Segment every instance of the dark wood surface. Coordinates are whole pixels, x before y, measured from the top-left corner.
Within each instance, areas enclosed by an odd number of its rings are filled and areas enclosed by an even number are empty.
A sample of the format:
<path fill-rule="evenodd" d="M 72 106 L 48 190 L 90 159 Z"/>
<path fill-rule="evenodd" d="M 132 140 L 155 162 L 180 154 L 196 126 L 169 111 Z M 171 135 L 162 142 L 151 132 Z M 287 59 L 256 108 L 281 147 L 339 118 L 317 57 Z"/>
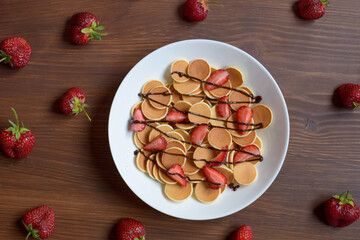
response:
<path fill-rule="evenodd" d="M 360 112 L 340 108 L 333 104 L 333 91 L 341 84 L 347 82 L 360 83 L 360 8 L 357 0 L 333 1 L 322 19 L 315 21 L 305 21 L 298 17 L 292 0 L 261 0 L 245 1 L 233 0 L 221 1 L 225 7 L 213 6 L 207 19 L 199 23 L 184 22 L 179 13 L 184 0 L 164 0 L 150 1 L 140 0 L 96 1 L 38 0 L 16 1 L 2 0 L 1 5 L 0 40 L 13 36 L 21 36 L 29 42 L 33 52 L 28 66 L 20 70 L 11 69 L 5 65 L 0 67 L 0 127 L 7 127 L 9 118 L 13 118 L 10 106 L 16 108 L 21 119 L 36 134 L 36 145 L 33 151 L 25 160 L 12 160 L 0 152 L 0 239 L 23 239 L 26 235 L 18 221 L 27 210 L 45 204 L 53 208 L 56 215 L 56 229 L 51 239 L 115 239 L 114 226 L 121 217 L 133 217 L 143 222 L 147 230 L 147 239 L 171 239 L 175 240 L 192 239 L 224 239 L 241 224 L 249 224 L 253 229 L 254 239 L 359 239 L 360 221 L 344 229 L 337 229 L 324 224 L 318 210 L 321 203 L 333 194 L 348 190 L 360 201 Z M 283 93 L 287 103 L 290 117 L 291 132 L 289 148 L 283 168 L 271 187 L 259 199 L 242 211 L 217 220 L 201 221 L 182 220 L 165 215 L 149 207 L 130 190 L 119 175 L 112 160 L 107 137 L 108 116 L 113 97 L 124 76 L 142 58 L 159 47 L 176 41 L 194 38 L 211 39 L 226 42 L 246 51 L 262 63 L 275 78 Z M 66 22 L 75 12 L 89 11 L 95 14 L 107 28 L 109 35 L 99 42 L 92 42 L 86 47 L 71 45 L 64 35 Z M 84 116 L 67 117 L 54 110 L 54 103 L 63 92 L 73 86 L 84 88 L 93 122 L 89 123 Z"/>

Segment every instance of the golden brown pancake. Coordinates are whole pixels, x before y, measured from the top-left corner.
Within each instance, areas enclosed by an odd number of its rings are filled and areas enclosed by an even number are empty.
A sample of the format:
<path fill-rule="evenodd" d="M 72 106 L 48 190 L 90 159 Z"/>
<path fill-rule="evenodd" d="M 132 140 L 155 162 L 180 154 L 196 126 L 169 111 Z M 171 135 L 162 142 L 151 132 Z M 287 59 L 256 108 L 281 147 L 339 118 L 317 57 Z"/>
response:
<path fill-rule="evenodd" d="M 186 60 L 180 59 L 182 60 L 177 60 L 172 63 L 170 73 L 177 71 L 185 73 L 187 72 L 187 69 L 189 64 Z M 177 74 L 172 74 L 171 77 L 172 77 L 174 81 L 179 82 L 185 82 L 189 80 L 190 79 L 184 76 L 181 77 Z"/>
<path fill-rule="evenodd" d="M 202 59 L 197 59 L 190 62 L 187 71 L 190 76 L 198 78 L 202 80 L 205 80 L 210 76 L 211 70 L 210 66 L 207 61 L 206 61 Z"/>
<path fill-rule="evenodd" d="M 264 128 L 268 127 L 272 121 L 272 113 L 270 109 L 267 106 L 263 105 L 257 105 L 253 107 L 253 117 L 255 124 L 260 123 L 262 123 Z"/>
<path fill-rule="evenodd" d="M 209 161 L 217 155 L 217 151 L 213 149 L 209 149 L 205 148 L 197 147 L 194 152 L 193 155 L 193 159 L 204 159 L 208 161 Z M 194 161 L 195 165 L 200 169 L 206 165 L 208 164 L 204 161 Z M 208 147 L 210 146 L 208 145 L 204 145 L 204 144 L 201 146 Z"/>
<path fill-rule="evenodd" d="M 242 85 L 243 83 L 243 78 L 241 73 L 238 69 L 231 67 L 229 68 L 226 69 L 226 70 L 229 74 L 229 80 L 231 83 L 233 88 L 236 88 Z"/>
<path fill-rule="evenodd" d="M 249 106 L 251 101 L 251 98 L 241 93 L 236 91 L 232 91 L 229 95 L 229 102 L 246 102 L 244 103 L 236 103 L 230 104 L 230 107 L 235 111 L 236 111 L 242 106 Z M 239 90 L 243 91 L 247 93 L 249 93 L 243 88 L 239 88 Z"/>
<path fill-rule="evenodd" d="M 237 137 L 233 136 L 233 141 L 238 145 L 243 147 L 251 144 L 254 143 L 254 142 L 256 138 L 256 131 L 249 131 L 251 132 L 247 135 L 243 137 Z"/>
<path fill-rule="evenodd" d="M 159 109 L 163 109 L 167 108 L 170 104 L 172 100 L 172 96 L 170 90 L 164 86 L 157 86 L 153 88 L 148 92 L 156 95 L 149 95 L 148 97 L 151 105 L 155 108 Z M 169 95 L 156 94 L 158 93 L 162 93 L 169 94 Z"/>
<path fill-rule="evenodd" d="M 192 161 L 193 153 L 194 152 L 187 152 L 187 154 L 186 154 L 188 158 L 187 159 L 183 167 L 183 170 L 186 175 L 190 174 L 190 175 L 194 174 L 200 170 L 195 164 L 193 160 Z"/>
<path fill-rule="evenodd" d="M 142 104 L 141 107 L 141 111 L 142 109 L 143 114 L 147 119 L 154 120 L 160 120 L 164 118 L 167 114 L 168 110 L 167 108 L 163 109 L 157 109 L 152 106 L 149 101 L 150 100 L 145 99 Z"/>
<path fill-rule="evenodd" d="M 184 187 L 179 184 L 165 184 L 164 191 L 165 195 L 171 200 L 176 201 L 181 201 L 185 200 L 191 196 L 193 191 L 193 188 L 192 183 L 190 183 L 188 182 L 185 187 Z"/>
<path fill-rule="evenodd" d="M 149 93 L 151 89 L 157 86 L 165 86 L 164 83 L 158 80 L 149 80 L 151 81 L 147 81 L 143 86 L 141 90 L 141 93 L 145 95 Z"/>
<path fill-rule="evenodd" d="M 205 203 L 209 203 L 215 201 L 218 197 L 220 195 L 221 189 L 213 189 L 209 187 L 208 183 L 202 182 L 198 183 L 197 184 L 194 191 L 196 198 L 201 202 Z"/>
<path fill-rule="evenodd" d="M 183 152 L 180 148 L 172 147 L 174 148 L 165 149 L 167 150 L 163 152 L 162 155 L 161 161 L 163 165 L 166 169 L 168 169 L 172 166 L 176 164 L 178 164 L 182 166 L 185 164 L 186 159 L 184 151 Z M 172 155 L 175 154 L 177 155 Z"/>
<path fill-rule="evenodd" d="M 227 96 L 229 93 L 230 95 L 231 90 L 224 88 L 219 87 L 215 89 L 210 91 L 211 94 L 217 98 L 222 98 L 220 97 Z M 230 81 L 227 81 L 226 83 L 222 85 L 222 86 L 226 87 L 231 88 L 232 86 Z"/>
<path fill-rule="evenodd" d="M 206 124 L 211 120 L 209 119 L 211 116 L 211 109 L 209 105 L 203 102 L 199 102 L 191 106 L 191 107 L 189 110 L 190 113 L 188 115 L 189 121 L 194 123 L 201 124 Z"/>
<path fill-rule="evenodd" d="M 150 142 L 156 138 L 157 136 L 162 135 L 165 139 L 167 142 L 172 138 L 169 138 L 165 135 L 160 132 L 164 132 L 165 133 L 173 131 L 173 128 L 168 124 L 163 124 L 158 126 L 150 132 L 149 137 L 149 142 Z"/>
<path fill-rule="evenodd" d="M 252 183 L 256 178 L 257 176 L 257 172 L 256 167 L 252 164 L 248 162 L 240 162 L 242 163 L 237 163 L 234 167 L 234 179 L 240 184 L 244 185 L 248 185 Z"/>
<path fill-rule="evenodd" d="M 230 133 L 225 129 L 219 128 L 214 128 L 210 130 L 207 136 L 207 138 L 211 146 L 217 149 L 222 149 L 226 146 L 228 146 L 229 147 L 232 142 L 232 137 Z"/>

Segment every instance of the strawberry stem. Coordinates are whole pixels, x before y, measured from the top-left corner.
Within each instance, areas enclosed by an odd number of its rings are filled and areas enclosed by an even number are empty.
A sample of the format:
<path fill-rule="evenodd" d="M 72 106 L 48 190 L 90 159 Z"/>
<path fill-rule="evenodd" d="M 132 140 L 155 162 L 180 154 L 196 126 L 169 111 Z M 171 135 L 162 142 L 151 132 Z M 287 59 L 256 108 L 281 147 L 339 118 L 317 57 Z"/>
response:
<path fill-rule="evenodd" d="M 80 106 L 80 107 L 87 117 L 90 122 L 91 122 L 91 118 L 90 117 L 83 106 Z"/>
<path fill-rule="evenodd" d="M 30 231 L 27 235 L 25 240 L 29 240 L 28 239 L 32 234 Z"/>

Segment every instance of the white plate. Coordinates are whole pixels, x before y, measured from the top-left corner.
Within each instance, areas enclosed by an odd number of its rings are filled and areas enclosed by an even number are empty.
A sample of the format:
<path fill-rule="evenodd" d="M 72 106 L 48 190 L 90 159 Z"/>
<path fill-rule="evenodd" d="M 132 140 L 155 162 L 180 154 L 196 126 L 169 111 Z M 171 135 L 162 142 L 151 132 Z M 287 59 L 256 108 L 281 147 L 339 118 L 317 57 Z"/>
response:
<path fill-rule="evenodd" d="M 258 61 L 240 49 L 225 43 L 209 40 L 186 40 L 167 45 L 156 50 L 145 57 L 133 67 L 124 79 L 118 89 L 113 101 L 109 118 L 109 141 L 113 159 L 122 178 L 137 196 L 149 205 L 159 211 L 172 216 L 185 219 L 200 220 L 219 218 L 237 212 L 252 203 L 266 191 L 278 174 L 286 156 L 289 138 L 289 119 L 286 104 L 280 89 L 271 75 Z M 155 79 L 165 81 L 169 79 L 169 67 L 174 60 L 183 59 L 190 61 L 199 58 L 203 58 L 216 68 L 222 68 L 233 66 L 241 69 L 244 79 L 244 84 L 254 91 L 255 95 L 262 95 L 262 103 L 270 107 L 273 113 L 273 122 L 267 129 L 257 131 L 262 141 L 264 161 L 256 165 L 258 172 L 258 176 L 255 182 L 248 186 L 242 186 L 235 192 L 230 189 L 226 190 L 215 202 L 208 204 L 201 203 L 193 197 L 179 203 L 168 200 L 164 194 L 162 185 L 137 169 L 133 152 L 136 148 L 133 143 L 132 133 L 129 129 L 130 111 L 131 107 L 140 100 L 138 94 L 143 84 L 148 80 Z"/>

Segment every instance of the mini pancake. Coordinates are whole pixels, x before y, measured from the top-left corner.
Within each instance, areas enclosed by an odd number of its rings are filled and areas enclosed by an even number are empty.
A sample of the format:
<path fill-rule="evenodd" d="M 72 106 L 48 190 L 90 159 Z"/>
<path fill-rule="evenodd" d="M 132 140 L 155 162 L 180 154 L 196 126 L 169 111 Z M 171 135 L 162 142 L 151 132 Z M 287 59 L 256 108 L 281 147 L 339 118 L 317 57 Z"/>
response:
<path fill-rule="evenodd" d="M 200 169 L 196 166 L 194 162 L 191 158 L 193 157 L 193 152 L 187 152 L 187 154 L 186 154 L 188 158 L 187 159 L 183 167 L 184 172 L 187 176 L 189 174 L 191 175 L 197 173 Z"/>
<path fill-rule="evenodd" d="M 217 166 L 219 167 L 214 167 L 215 169 L 224 174 L 227 179 L 227 185 L 230 185 L 234 180 L 234 176 L 233 171 L 225 166 Z"/>
<path fill-rule="evenodd" d="M 162 153 L 160 152 L 159 151 L 156 155 L 156 160 L 157 164 L 159 167 L 160 168 L 164 170 L 166 170 L 165 165 L 164 167 L 161 160 L 162 156 Z"/>
<path fill-rule="evenodd" d="M 175 201 L 181 201 L 185 200 L 191 196 L 193 192 L 193 188 L 192 183 L 190 183 L 188 182 L 185 187 L 184 187 L 179 184 L 165 184 L 164 191 L 165 194 L 170 200 Z"/>
<path fill-rule="evenodd" d="M 188 117 L 190 122 L 201 124 L 206 124 L 211 120 L 209 119 L 211 116 L 211 109 L 209 105 L 203 102 L 198 102 L 190 107 Z M 202 116 L 197 116 L 200 115 Z"/>
<path fill-rule="evenodd" d="M 162 109 L 157 109 L 152 106 L 149 101 L 150 100 L 145 99 L 142 104 L 141 107 L 141 109 L 145 117 L 151 120 L 160 120 L 164 118 L 167 114 L 168 110 L 168 108 Z"/>
<path fill-rule="evenodd" d="M 250 133 L 244 137 L 235 137 L 234 135 L 233 140 L 237 145 L 238 145 L 243 147 L 251 144 L 254 143 L 255 140 L 257 135 L 256 132 L 257 131 L 250 131 Z"/>
<path fill-rule="evenodd" d="M 221 128 L 214 128 L 210 130 L 207 136 L 208 141 L 211 146 L 217 149 L 221 149 L 225 147 L 225 146 L 229 146 L 232 142 L 232 137 L 230 133 L 225 129 Z"/>
<path fill-rule="evenodd" d="M 237 123 L 233 123 L 233 121 L 237 121 L 237 114 L 236 112 L 231 115 L 230 116 L 227 120 L 228 120 L 226 124 L 227 128 L 229 128 L 228 131 L 230 132 L 232 136 L 239 137 L 244 137 L 248 135 L 251 131 L 246 131 L 246 134 L 241 136 L 240 131 L 233 129 L 238 129 L 238 125 Z"/>
<path fill-rule="evenodd" d="M 143 172 L 147 172 L 146 164 L 148 160 L 147 161 L 147 157 L 146 159 L 143 154 L 139 152 L 136 156 L 135 161 L 136 165 L 139 170 Z M 150 156 L 151 154 L 151 152 L 145 151 L 143 149 L 143 151 L 146 156 Z"/>
<path fill-rule="evenodd" d="M 188 102 L 193 105 L 193 104 L 204 101 L 205 95 L 206 94 L 202 92 L 199 94 L 191 94 L 195 96 L 192 96 L 182 95 L 182 98 L 183 100 Z"/>
<path fill-rule="evenodd" d="M 167 149 L 170 148 L 175 147 L 179 148 L 184 151 L 185 154 L 187 152 L 187 150 L 184 144 L 179 141 L 175 140 L 169 140 L 167 143 Z"/>
<path fill-rule="evenodd" d="M 149 143 L 149 136 L 150 132 L 154 129 L 153 128 L 147 125 L 146 126 L 144 130 L 140 132 L 136 132 L 136 134 L 141 143 L 145 145 L 148 143 Z M 150 125 L 155 127 L 161 125 L 158 123 L 153 122 L 155 123 L 150 123 Z"/>
<path fill-rule="evenodd" d="M 179 101 L 174 105 L 174 109 L 183 112 L 188 112 L 192 105 L 189 103 L 185 101 Z M 190 129 L 194 127 L 194 125 L 190 123 L 179 123 L 174 125 L 177 125 L 175 126 L 182 129 L 186 129 L 186 130 Z"/>
<path fill-rule="evenodd" d="M 164 83 L 158 80 L 149 80 L 151 81 L 147 81 L 143 86 L 141 90 L 141 93 L 144 94 L 144 95 L 149 93 L 151 89 L 157 86 L 165 86 Z"/>
<path fill-rule="evenodd" d="M 174 137 L 174 138 L 169 138 L 171 139 L 170 141 L 174 140 L 181 141 L 179 142 L 184 141 L 184 137 L 179 133 L 174 131 L 168 132 L 167 133 L 168 135 Z M 177 139 L 174 139 L 175 137 Z M 183 144 L 185 144 L 184 142 Z"/>
<path fill-rule="evenodd" d="M 254 95 L 251 89 L 245 86 L 243 86 L 240 88 L 246 91 L 250 94 Z"/>
<path fill-rule="evenodd" d="M 192 95 L 197 95 L 201 93 L 203 93 L 203 91 L 201 87 L 200 88 L 192 93 Z"/>
<path fill-rule="evenodd" d="M 241 93 L 236 91 L 232 91 L 229 95 L 229 102 L 245 102 L 243 103 L 236 103 L 230 104 L 230 107 L 235 111 L 236 111 L 242 106 L 249 106 L 252 101 L 250 97 L 245 95 Z M 239 90 L 243 91 L 247 93 L 249 93 L 243 88 L 239 88 Z"/>
<path fill-rule="evenodd" d="M 185 73 L 187 72 L 187 69 L 189 64 L 186 60 L 180 59 L 182 60 L 177 60 L 173 62 L 170 68 L 170 73 L 177 71 Z M 180 77 L 177 73 L 171 75 L 174 81 L 179 82 L 185 82 L 189 80 L 190 79 L 184 76 Z"/>
<path fill-rule="evenodd" d="M 221 192 L 221 189 L 213 189 L 205 182 L 201 182 L 197 184 L 194 191 L 196 198 L 201 202 L 205 203 L 209 203 L 214 201 L 217 199 Z"/>
<path fill-rule="evenodd" d="M 182 166 L 185 164 L 186 160 L 185 154 L 184 151 L 179 148 L 174 147 L 172 148 L 166 149 L 162 154 L 161 161 L 163 165 L 166 169 L 168 169 L 175 164 L 178 164 Z M 172 155 L 174 154 L 180 154 L 178 155 Z"/>
<path fill-rule="evenodd" d="M 202 84 L 202 89 L 206 96 L 211 99 L 216 99 L 216 97 L 212 95 L 210 91 L 206 90 L 205 87 L 206 86 L 203 82 Z"/>
<path fill-rule="evenodd" d="M 231 67 L 227 68 L 226 69 L 226 70 L 229 74 L 229 80 L 234 88 L 236 88 L 242 85 L 243 83 L 243 78 L 241 73 L 238 69 Z"/>
<path fill-rule="evenodd" d="M 194 183 L 198 183 L 206 179 L 205 178 L 205 177 L 202 171 L 198 170 L 200 171 L 197 171 L 196 173 L 188 176 L 190 180 Z"/>
<path fill-rule="evenodd" d="M 172 96 L 172 103 L 175 103 L 181 100 L 181 94 L 176 91 L 172 83 L 169 87 L 170 92 L 171 90 Z"/>
<path fill-rule="evenodd" d="M 215 89 L 210 91 L 210 92 L 214 97 L 219 98 L 220 98 L 226 95 L 226 97 L 229 93 L 230 95 L 231 90 L 229 89 L 219 87 Z M 232 86 L 230 81 L 227 81 L 226 83 L 222 85 L 222 86 L 226 87 L 231 88 Z"/>
<path fill-rule="evenodd" d="M 229 151 L 228 158 L 228 162 L 233 162 L 234 157 L 236 153 L 236 151 L 231 151 L 230 153 Z M 232 170 L 233 170 L 234 166 L 234 164 L 227 164 L 228 168 Z"/>
<path fill-rule="evenodd" d="M 150 103 L 154 108 L 159 109 L 164 109 L 168 107 L 172 101 L 172 96 L 170 90 L 164 86 L 156 86 L 150 90 L 149 94 L 152 93 L 165 93 L 170 95 L 155 94 L 157 95 L 150 95 L 148 96 Z M 160 103 L 157 103 L 158 102 Z"/>
<path fill-rule="evenodd" d="M 146 168 L 149 175 L 152 179 L 156 179 L 155 178 L 153 174 L 153 166 L 156 164 L 152 161 L 150 161 L 153 160 L 155 160 L 156 155 L 154 154 L 150 155 L 149 157 L 152 160 L 147 159 L 149 160 L 147 160 L 146 164 Z"/>
<path fill-rule="evenodd" d="M 247 185 L 251 184 L 256 179 L 257 175 L 257 171 L 256 167 L 252 164 L 248 162 L 241 162 L 243 163 L 239 163 L 234 166 L 234 177 L 236 181 L 240 184 Z"/>
<path fill-rule="evenodd" d="M 186 131 L 182 129 L 175 129 L 174 132 L 176 132 L 180 134 L 181 134 L 184 139 L 185 142 L 188 142 L 184 144 L 186 145 L 185 146 L 187 149 L 188 150 L 190 149 L 192 145 L 188 143 L 190 143 L 191 142 L 190 138 L 190 134 Z"/>
<path fill-rule="evenodd" d="M 203 148 L 201 147 L 197 147 L 194 152 L 193 155 L 193 159 L 204 159 L 208 161 L 209 161 L 217 155 L 217 151 L 213 149 Z M 194 161 L 195 165 L 199 168 L 201 169 L 203 167 L 207 165 L 208 164 L 204 161 Z M 209 145 L 204 145 L 204 144 L 201 146 L 205 147 L 209 147 Z"/>
<path fill-rule="evenodd" d="M 142 143 L 139 139 L 135 131 L 133 134 L 133 141 L 135 145 L 138 149 L 143 149 L 145 145 L 145 144 Z"/>
<path fill-rule="evenodd" d="M 262 123 L 264 128 L 268 127 L 272 121 L 272 113 L 270 109 L 267 106 L 263 105 L 257 105 L 253 107 L 253 117 L 255 124 L 260 123 Z"/>
<path fill-rule="evenodd" d="M 141 106 L 142 102 L 139 102 L 135 104 L 132 106 L 130 113 L 132 119 L 133 116 L 133 113 L 136 108 L 140 108 L 141 110 Z"/>
<path fill-rule="evenodd" d="M 173 129 L 170 125 L 166 124 L 163 124 L 158 126 L 157 125 L 156 129 L 154 129 L 150 132 L 149 137 L 149 142 L 150 142 L 158 136 L 161 135 L 165 138 L 167 142 L 172 138 L 169 138 L 160 132 L 161 131 L 165 133 L 172 131 L 173 131 Z"/>
<path fill-rule="evenodd" d="M 190 79 L 186 82 L 175 82 L 174 80 L 173 85 L 174 89 L 178 91 L 181 94 L 190 94 L 198 90 L 201 86 L 201 82 Z"/>
<path fill-rule="evenodd" d="M 159 178 L 166 184 L 174 184 L 178 185 L 176 181 L 172 179 L 167 175 L 165 171 L 164 171 L 159 168 Z"/>
<path fill-rule="evenodd" d="M 188 75 L 198 78 L 205 81 L 210 75 L 211 71 L 211 68 L 208 62 L 202 59 L 196 59 L 191 62 L 188 67 L 187 70 Z"/>
<path fill-rule="evenodd" d="M 159 172 L 159 168 L 155 163 L 153 169 L 152 173 L 155 179 L 162 184 L 166 183 L 160 179 Z"/>
<path fill-rule="evenodd" d="M 262 146 L 262 142 L 260 138 L 258 137 L 257 136 L 253 144 L 257 145 L 261 151 Z"/>
<path fill-rule="evenodd" d="M 214 126 L 220 126 L 224 127 L 226 126 L 226 122 L 227 118 L 221 117 L 219 115 L 218 116 L 217 105 L 216 105 L 212 107 L 211 112 L 211 118 L 220 119 L 225 121 L 219 121 L 211 119 L 210 122 L 211 125 Z"/>

